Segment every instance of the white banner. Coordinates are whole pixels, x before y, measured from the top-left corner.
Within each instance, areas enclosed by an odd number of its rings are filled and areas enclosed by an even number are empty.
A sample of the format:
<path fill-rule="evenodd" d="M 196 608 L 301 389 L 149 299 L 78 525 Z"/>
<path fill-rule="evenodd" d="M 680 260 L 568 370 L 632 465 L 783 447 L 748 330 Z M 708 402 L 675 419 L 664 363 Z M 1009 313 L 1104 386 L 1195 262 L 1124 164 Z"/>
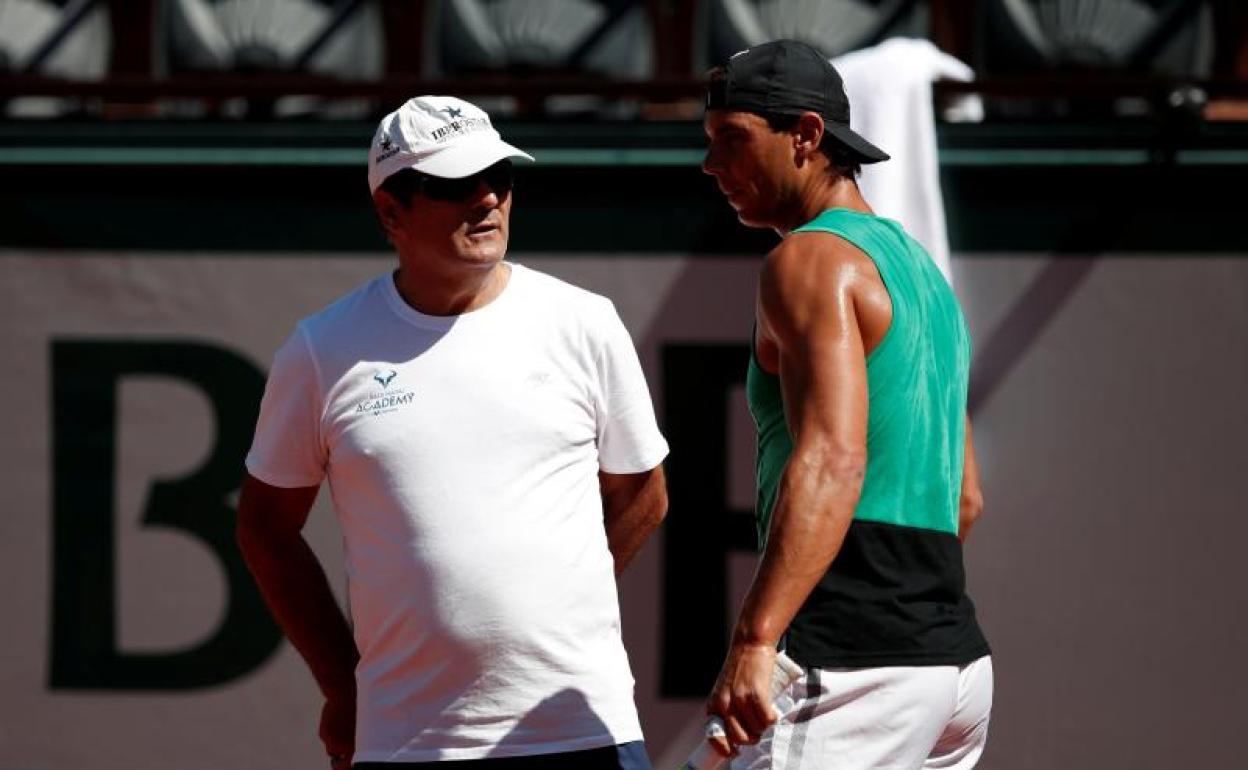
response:
<path fill-rule="evenodd" d="M 0 584 L 6 592 L 0 637 L 0 770 L 302 768 L 326 766 L 316 735 L 320 698 L 299 656 L 267 624 L 241 580 L 230 534 L 230 515 L 256 400 L 271 355 L 298 319 L 393 265 L 386 255 L 281 255 L 0 252 L 0 403 L 7 406 L 0 456 L 5 504 L 0 523 Z M 1060 263 L 1034 254 L 955 259 L 956 280 L 976 339 L 979 443 L 989 509 L 967 552 L 970 588 L 996 656 L 998 695 L 986 768 L 1230 767 L 1239 762 L 1238 739 L 1248 727 L 1237 686 L 1248 673 L 1248 603 L 1241 592 L 1248 449 L 1248 260 L 1185 257 Z M 700 731 L 702 683 L 717 670 L 724 635 L 752 570 L 754 556 L 730 543 L 752 503 L 752 435 L 740 390 L 759 262 L 737 258 L 521 254 L 515 259 L 611 297 L 635 339 L 673 451 L 670 520 L 621 581 L 624 631 L 637 682 L 636 696 L 655 768 L 673 767 Z M 322 494 L 307 533 L 338 588 L 343 582 L 336 521 Z"/>

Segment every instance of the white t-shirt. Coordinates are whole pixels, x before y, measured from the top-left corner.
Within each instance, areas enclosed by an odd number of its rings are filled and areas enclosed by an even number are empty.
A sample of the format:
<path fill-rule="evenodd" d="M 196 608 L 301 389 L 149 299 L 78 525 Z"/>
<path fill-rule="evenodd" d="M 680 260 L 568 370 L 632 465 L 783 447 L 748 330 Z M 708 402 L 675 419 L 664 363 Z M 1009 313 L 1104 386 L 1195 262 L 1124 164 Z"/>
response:
<path fill-rule="evenodd" d="M 493 302 L 473 312 L 451 317 L 427 316 L 404 303 L 389 274 L 379 277 L 300 323 L 274 358 L 247 467 L 261 481 L 279 487 L 313 487 L 327 477 L 343 534 L 355 640 L 360 652 L 355 761 L 424 761 L 529 755 L 578 750 L 640 740 L 631 673 L 622 643 L 612 555 L 608 551 L 597 472 L 636 473 L 656 467 L 667 453 L 632 342 L 609 300 L 514 264 L 507 286 Z"/>

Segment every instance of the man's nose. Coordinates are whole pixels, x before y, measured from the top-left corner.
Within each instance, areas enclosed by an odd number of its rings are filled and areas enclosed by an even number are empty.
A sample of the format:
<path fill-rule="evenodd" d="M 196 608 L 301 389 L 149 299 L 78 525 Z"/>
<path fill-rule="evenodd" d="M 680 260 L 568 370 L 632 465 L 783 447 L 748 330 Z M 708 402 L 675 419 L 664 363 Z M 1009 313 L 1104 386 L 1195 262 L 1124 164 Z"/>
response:
<path fill-rule="evenodd" d="M 496 208 L 501 202 L 502 196 L 482 178 L 478 180 L 477 186 L 469 200 L 474 207 L 483 208 Z"/>
<path fill-rule="evenodd" d="M 712 152 L 708 149 L 704 156 L 701 166 L 703 173 L 714 176 L 718 168 L 718 164 Z"/>

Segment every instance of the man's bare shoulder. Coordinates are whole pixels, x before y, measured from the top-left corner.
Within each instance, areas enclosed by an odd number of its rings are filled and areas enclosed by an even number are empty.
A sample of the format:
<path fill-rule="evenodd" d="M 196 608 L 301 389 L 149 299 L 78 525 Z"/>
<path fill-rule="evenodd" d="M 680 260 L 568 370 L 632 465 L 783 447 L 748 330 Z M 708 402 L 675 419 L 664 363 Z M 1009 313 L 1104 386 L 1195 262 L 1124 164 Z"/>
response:
<path fill-rule="evenodd" d="M 871 260 L 862 250 L 846 239 L 834 233 L 823 231 L 805 231 L 790 234 L 768 253 L 766 260 L 766 266 L 781 270 L 798 269 L 798 265 L 814 262 L 824 269 L 832 268 L 838 265 L 854 265 L 871 264 Z"/>
<path fill-rule="evenodd" d="M 863 278 L 864 273 L 875 274 L 875 268 L 869 257 L 853 244 L 837 235 L 825 232 L 802 232 L 789 235 L 766 256 L 762 273 L 762 286 L 764 290 L 776 290 L 786 297 L 797 298 L 808 292 L 826 296 L 830 289 L 847 290 Z"/>
<path fill-rule="evenodd" d="M 852 243 L 832 233 L 820 232 L 803 232 L 790 235 L 767 255 L 759 283 L 758 312 L 759 336 L 764 340 L 800 339 L 836 331 L 837 325 L 827 322 L 831 318 L 857 319 L 859 326 L 868 330 L 866 344 L 871 345 L 887 328 L 891 319 L 891 304 L 877 268 L 871 258 Z"/>

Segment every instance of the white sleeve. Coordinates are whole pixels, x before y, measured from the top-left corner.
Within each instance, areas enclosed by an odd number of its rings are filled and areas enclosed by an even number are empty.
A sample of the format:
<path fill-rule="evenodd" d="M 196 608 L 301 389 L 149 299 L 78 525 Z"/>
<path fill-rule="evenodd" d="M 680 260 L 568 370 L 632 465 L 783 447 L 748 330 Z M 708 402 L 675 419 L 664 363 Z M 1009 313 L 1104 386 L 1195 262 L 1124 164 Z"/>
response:
<path fill-rule="evenodd" d="M 318 486 L 324 478 L 326 459 L 321 440 L 320 424 L 322 403 L 318 372 L 302 327 L 297 327 L 275 355 L 266 385 L 252 446 L 245 460 L 250 475 L 271 486 L 287 488 Z"/>
<path fill-rule="evenodd" d="M 651 399 L 637 355 L 629 334 L 612 305 L 606 301 L 606 309 L 595 332 L 600 344 L 597 365 L 599 401 L 597 411 L 597 433 L 600 469 L 606 473 L 624 474 L 648 471 L 659 465 L 668 452 L 668 446 L 658 428 Z"/>

